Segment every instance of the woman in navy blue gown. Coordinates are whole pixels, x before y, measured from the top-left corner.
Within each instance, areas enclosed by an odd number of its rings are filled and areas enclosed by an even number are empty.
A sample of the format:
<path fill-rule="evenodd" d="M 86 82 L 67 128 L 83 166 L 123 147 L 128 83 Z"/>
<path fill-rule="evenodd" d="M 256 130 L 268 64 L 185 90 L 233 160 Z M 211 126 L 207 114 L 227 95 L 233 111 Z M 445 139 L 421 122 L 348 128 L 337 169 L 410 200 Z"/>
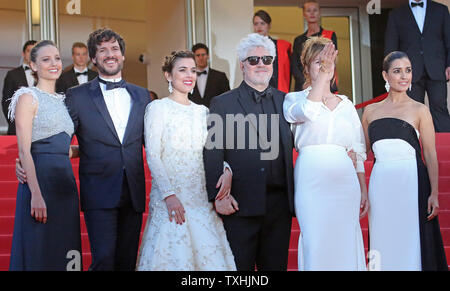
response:
<path fill-rule="evenodd" d="M 81 270 L 81 242 L 78 192 L 69 157 L 77 151 L 69 147 L 74 130 L 73 123 L 64 103 L 64 96 L 55 93 L 55 84 L 62 72 L 62 64 L 58 49 L 51 41 L 42 41 L 35 46 L 31 52 L 31 68 L 37 75 L 38 81 L 36 87 L 22 88 L 17 91 L 12 98 L 9 110 L 9 119 L 15 120 L 20 160 L 23 168 L 27 174 L 25 184 L 19 184 L 17 195 L 16 210 L 10 264 L 10 271 L 52 271 Z"/>

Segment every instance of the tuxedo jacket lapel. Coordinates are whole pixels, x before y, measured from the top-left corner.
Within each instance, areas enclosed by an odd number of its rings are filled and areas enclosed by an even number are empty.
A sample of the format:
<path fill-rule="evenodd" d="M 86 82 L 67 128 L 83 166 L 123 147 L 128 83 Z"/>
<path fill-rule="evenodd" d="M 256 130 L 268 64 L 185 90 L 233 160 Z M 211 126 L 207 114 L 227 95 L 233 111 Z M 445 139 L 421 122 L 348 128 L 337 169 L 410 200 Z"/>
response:
<path fill-rule="evenodd" d="M 24 68 L 21 65 L 20 70 L 20 83 L 19 85 L 21 86 L 28 87 L 28 82 Z"/>
<path fill-rule="evenodd" d="M 288 148 L 291 147 L 291 133 L 289 124 L 286 122 L 284 118 L 283 107 L 284 98 L 282 96 L 276 95 L 274 93 L 273 98 L 275 105 L 276 112 L 279 116 L 279 120 L 280 138 L 284 146 Z"/>
<path fill-rule="evenodd" d="M 120 140 L 115 129 L 115 127 L 111 117 L 108 110 L 100 87 L 98 77 L 91 82 L 90 90 L 90 94 L 94 103 L 113 134 L 118 141 L 120 142 Z"/>
<path fill-rule="evenodd" d="M 426 11 L 424 22 L 424 25 L 422 34 L 425 34 L 426 32 L 426 31 L 430 25 L 431 19 L 432 19 L 432 15 L 433 5 L 432 1 L 428 1 Z"/>
<path fill-rule="evenodd" d="M 96 78 L 97 77 L 97 73 L 96 72 L 89 69 L 88 70 L 88 81 L 90 81 Z"/>
<path fill-rule="evenodd" d="M 135 128 L 135 125 L 138 120 L 137 116 L 138 116 L 136 113 L 139 108 L 140 105 L 141 107 L 140 100 L 137 95 L 127 83 L 127 88 L 126 88 L 131 97 L 132 104 L 131 107 L 129 117 L 127 124 L 123 141 L 124 144 L 126 142 L 129 137 L 133 128 Z"/>
<path fill-rule="evenodd" d="M 422 34 L 420 31 L 420 29 L 417 23 L 411 8 L 408 3 L 405 7 L 405 14 L 406 18 L 408 18 L 411 23 L 412 27 L 414 27 L 417 33 Z"/>
<path fill-rule="evenodd" d="M 197 83 L 194 88 L 193 94 L 191 96 L 196 99 L 201 98 L 200 95 Z"/>
<path fill-rule="evenodd" d="M 257 116 L 258 119 L 258 115 L 253 109 L 254 107 L 250 99 L 250 96 L 248 96 L 248 93 L 243 83 L 242 83 L 238 90 L 239 94 L 239 96 L 238 101 L 244 110 L 246 114 L 246 116 L 250 114 L 253 114 Z M 249 120 L 251 125 L 252 125 L 257 132 L 258 132 L 258 125 L 250 118 Z"/>
<path fill-rule="evenodd" d="M 71 84 L 75 85 L 75 86 L 79 85 L 78 77 L 77 79 L 75 72 L 73 67 L 70 71 Z"/>
<path fill-rule="evenodd" d="M 214 89 L 214 84 L 213 86 L 214 80 L 214 73 L 212 69 L 210 67 L 207 77 L 207 79 L 204 94 L 203 98 L 210 97 L 212 97 L 212 93 L 210 92 L 213 87 Z"/>

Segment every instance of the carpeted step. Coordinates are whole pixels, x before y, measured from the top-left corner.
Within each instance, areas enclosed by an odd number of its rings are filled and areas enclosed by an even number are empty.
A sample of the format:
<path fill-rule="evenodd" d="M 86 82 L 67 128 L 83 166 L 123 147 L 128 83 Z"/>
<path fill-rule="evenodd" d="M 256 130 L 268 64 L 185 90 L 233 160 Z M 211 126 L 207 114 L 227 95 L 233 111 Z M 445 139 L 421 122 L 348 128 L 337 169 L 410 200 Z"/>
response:
<path fill-rule="evenodd" d="M 450 211 L 448 210 L 440 210 L 439 215 L 439 222 L 441 230 L 443 229 L 450 228 Z"/>
<path fill-rule="evenodd" d="M 441 161 L 450 161 L 450 147 L 448 144 L 445 146 L 438 146 L 436 150 L 437 152 L 438 160 Z"/>
<path fill-rule="evenodd" d="M 449 192 L 443 192 L 439 193 L 439 202 L 440 210 L 450 210 L 450 192 Z M 450 189 L 448 190 L 450 191 Z"/>
<path fill-rule="evenodd" d="M 8 235 L 1 234 L 0 237 L 0 254 L 10 254 L 12 241 L 12 234 L 8 234 Z"/>
<path fill-rule="evenodd" d="M 450 145 L 450 133 L 437 133 L 436 136 L 436 144 L 439 145 Z"/>
<path fill-rule="evenodd" d="M 0 198 L 0 216 L 13 216 L 15 213 L 15 209 L 16 199 L 14 198 Z M 0 231 L 2 231 L 1 228 Z"/>
<path fill-rule="evenodd" d="M 450 176 L 450 161 L 445 161 L 439 160 L 438 164 L 439 170 L 439 176 Z M 450 149 L 449 152 L 450 154 Z"/>
<path fill-rule="evenodd" d="M 0 216 L 0 235 L 5 234 L 11 234 L 13 233 L 14 225 L 14 216 Z"/>

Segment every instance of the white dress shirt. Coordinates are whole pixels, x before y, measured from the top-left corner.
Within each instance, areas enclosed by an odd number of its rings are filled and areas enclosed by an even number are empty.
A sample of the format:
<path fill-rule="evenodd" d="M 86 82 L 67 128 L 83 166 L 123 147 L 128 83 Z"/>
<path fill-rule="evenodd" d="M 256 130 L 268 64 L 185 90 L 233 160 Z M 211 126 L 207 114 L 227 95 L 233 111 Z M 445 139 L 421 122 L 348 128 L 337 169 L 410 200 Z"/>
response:
<path fill-rule="evenodd" d="M 409 3 L 410 7 L 412 11 L 417 24 L 422 34 L 424 25 L 426 15 L 427 1 L 428 0 L 425 0 L 419 1 L 424 3 L 424 7 L 416 6 L 413 9 L 411 3 L 413 2 L 418 3 L 420 3 L 413 0 L 410 0 Z"/>
<path fill-rule="evenodd" d="M 29 65 L 23 64 L 22 67 L 24 68 L 27 81 L 28 87 L 33 87 L 35 82 L 35 78 L 33 77 L 31 67 Z M 27 67 L 31 69 L 25 70 L 25 69 Z"/>
<path fill-rule="evenodd" d="M 300 151 L 302 147 L 313 145 L 323 145 L 328 144 L 342 146 L 348 151 L 352 150 L 356 153 L 357 159 L 357 173 L 364 173 L 364 162 L 366 159 L 366 150 L 364 132 L 358 115 L 354 105 L 345 95 L 337 95 L 342 100 L 333 111 L 332 111 L 321 102 L 316 102 L 312 101 L 307 98 L 312 87 L 310 87 L 300 92 L 293 92 L 286 95 L 283 107 L 285 118 L 288 122 L 292 124 L 291 128 L 294 134 L 296 151 Z"/>
<path fill-rule="evenodd" d="M 79 85 L 83 84 L 88 82 L 88 78 L 87 74 L 85 75 L 79 75 L 77 78 Z M 83 73 L 88 72 L 88 70 L 86 67 L 85 70 L 81 71 L 75 68 L 75 67 L 73 68 L 75 73 Z"/>
<path fill-rule="evenodd" d="M 206 73 L 208 74 L 202 74 L 199 76 L 197 76 L 197 86 L 201 97 L 203 98 L 204 96 L 205 91 L 206 87 L 207 80 L 209 72 L 209 67 L 207 67 L 204 71 L 208 72 Z"/>
<path fill-rule="evenodd" d="M 99 84 L 109 113 L 114 124 L 116 131 L 121 143 L 123 143 L 124 136 L 128 121 L 132 103 L 131 97 L 129 93 L 125 88 L 121 88 L 110 90 L 106 90 L 106 85 L 100 82 Z M 109 82 L 118 82 L 122 80 L 121 78 L 117 79 L 104 79 L 100 77 L 103 80 Z"/>

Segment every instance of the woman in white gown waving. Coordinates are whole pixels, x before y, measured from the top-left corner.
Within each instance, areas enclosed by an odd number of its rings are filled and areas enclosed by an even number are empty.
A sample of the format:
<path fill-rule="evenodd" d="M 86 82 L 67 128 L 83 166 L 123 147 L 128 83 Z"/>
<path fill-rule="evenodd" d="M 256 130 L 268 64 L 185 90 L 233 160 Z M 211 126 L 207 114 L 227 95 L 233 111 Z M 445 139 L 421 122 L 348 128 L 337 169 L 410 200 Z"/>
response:
<path fill-rule="evenodd" d="M 315 36 L 305 43 L 301 60 L 305 69 L 305 76 L 310 87 L 303 91 L 286 95 L 284 106 L 285 119 L 292 124 L 296 149 L 299 153 L 294 172 L 295 188 L 295 208 L 301 231 L 298 255 L 299 270 L 366 270 L 363 239 L 359 219 L 365 215 L 368 209 L 367 191 L 364 172 L 365 148 L 364 133 L 357 113 L 353 104 L 346 96 L 332 94 L 330 90 L 334 75 L 337 52 L 330 40 Z M 356 170 L 348 154 L 349 150 L 356 153 Z"/>
<path fill-rule="evenodd" d="M 194 88 L 196 80 L 196 66 L 193 53 L 181 51 L 167 57 L 163 69 L 166 78 L 169 82 L 169 97 L 151 102 L 146 109 L 145 120 L 145 139 L 147 160 L 152 176 L 152 188 L 150 196 L 150 206 L 148 219 L 143 237 L 137 266 L 137 270 L 202 271 L 223 271 L 236 269 L 233 257 L 222 222 L 208 200 L 205 185 L 205 175 L 203 161 L 203 149 L 207 136 L 207 120 L 208 110 L 205 106 L 193 104 L 188 98 L 188 94 Z"/>

